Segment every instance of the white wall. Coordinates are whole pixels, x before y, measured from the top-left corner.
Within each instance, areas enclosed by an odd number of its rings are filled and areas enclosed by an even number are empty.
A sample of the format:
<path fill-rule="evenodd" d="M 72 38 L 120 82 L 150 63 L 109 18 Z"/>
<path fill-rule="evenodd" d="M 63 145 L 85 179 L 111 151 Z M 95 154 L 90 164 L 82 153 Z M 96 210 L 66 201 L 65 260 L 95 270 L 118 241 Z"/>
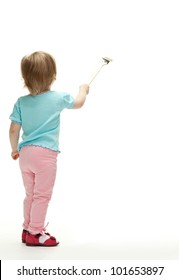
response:
<path fill-rule="evenodd" d="M 1 141 L 1 226 L 12 230 L 21 224 L 21 206 L 24 193 L 17 161 L 13 162 L 10 157 L 10 147 L 8 138 L 9 118 L 14 103 L 19 96 L 25 94 L 20 75 L 20 61 L 23 55 L 39 50 L 50 52 L 56 59 L 58 70 L 58 79 L 54 85 L 55 89 L 68 91 L 75 96 L 80 84 L 86 82 L 103 55 L 113 58 L 113 62 L 105 66 L 93 83 L 85 106 L 79 111 L 63 111 L 60 140 L 62 153 L 59 157 L 58 174 L 53 198 L 48 213 L 48 218 L 52 227 L 60 229 L 62 238 L 66 243 L 85 244 L 89 243 L 102 244 L 146 244 L 151 245 L 160 243 L 169 247 L 178 243 L 179 229 L 178 219 L 179 153 L 179 137 L 178 128 L 179 112 L 178 108 L 179 100 L 179 49 L 178 30 L 179 22 L 177 1 L 108 0 L 104 1 L 95 0 L 35 1 L 6 1 L 0 4 L 1 15 L 0 19 L 1 33 L 0 71 L 1 81 Z"/>

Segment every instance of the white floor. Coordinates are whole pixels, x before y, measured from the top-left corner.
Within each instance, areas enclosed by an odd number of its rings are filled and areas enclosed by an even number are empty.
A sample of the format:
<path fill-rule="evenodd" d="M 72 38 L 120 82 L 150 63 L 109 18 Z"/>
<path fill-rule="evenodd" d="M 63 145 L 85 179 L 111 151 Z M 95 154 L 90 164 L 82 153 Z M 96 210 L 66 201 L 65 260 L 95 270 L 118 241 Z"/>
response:
<path fill-rule="evenodd" d="M 16 187 L 11 189 L 11 195 L 9 198 L 9 190 L 7 187 L 0 198 L 0 211 L 1 215 L 0 222 L 1 227 L 0 232 L 0 260 L 90 260 L 179 260 L 179 243 L 178 210 L 177 197 L 172 194 L 172 199 L 170 199 L 170 192 L 164 193 L 161 201 L 151 204 L 150 193 L 149 193 L 146 201 L 143 193 L 140 199 L 135 195 L 136 200 L 132 200 L 131 196 L 130 204 L 126 204 L 126 200 L 122 199 L 118 202 L 117 194 L 110 197 L 110 192 L 101 192 L 103 199 L 99 201 L 100 193 L 95 196 L 87 192 L 89 188 L 82 189 L 82 186 L 76 185 L 74 190 L 68 187 L 58 190 L 58 185 L 63 186 L 65 182 L 59 183 L 57 177 L 57 186 L 55 189 L 53 199 L 48 211 L 47 220 L 50 222 L 47 231 L 53 235 L 60 241 L 60 245 L 54 248 L 28 247 L 21 243 L 22 203 L 24 195 L 19 174 L 17 172 L 16 179 Z M 81 187 L 81 189 L 76 192 L 82 195 L 75 195 L 76 189 Z M 98 193 L 95 188 L 92 193 Z M 9 185 L 11 185 L 12 178 L 10 178 Z M 120 194 L 122 193 L 122 188 Z"/>
<path fill-rule="evenodd" d="M 60 241 L 60 245 L 56 247 L 47 248 L 39 247 L 28 247 L 20 242 L 19 232 L 14 232 L 13 234 L 9 234 L 6 232 L 1 230 L 0 243 L 0 259 L 3 260 L 81 260 L 142 260 L 179 260 L 179 241 L 175 240 L 167 241 L 168 240 L 156 241 L 157 240 L 146 242 L 142 241 L 141 243 L 138 241 L 132 243 L 130 240 L 126 240 L 115 242 L 111 240 L 111 242 L 81 242 L 75 241 L 70 238 L 68 232 L 66 232 L 66 238 L 65 236 L 65 232 L 63 232 L 62 237 Z"/>

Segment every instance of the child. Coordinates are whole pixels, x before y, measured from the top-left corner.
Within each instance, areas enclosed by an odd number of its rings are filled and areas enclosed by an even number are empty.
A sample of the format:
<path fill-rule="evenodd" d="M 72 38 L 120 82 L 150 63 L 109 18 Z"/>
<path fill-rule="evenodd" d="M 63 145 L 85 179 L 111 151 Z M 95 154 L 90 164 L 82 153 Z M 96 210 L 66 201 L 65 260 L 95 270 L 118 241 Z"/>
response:
<path fill-rule="evenodd" d="M 59 144 L 60 114 L 62 110 L 66 108 L 71 109 L 81 108 L 85 102 L 90 87 L 86 84 L 80 86 L 76 99 L 66 93 L 61 93 L 49 90 L 56 77 L 56 64 L 54 59 L 50 54 L 43 52 L 35 52 L 30 55 L 22 58 L 21 65 L 21 70 L 25 85 L 28 89 L 30 94 L 19 98 L 15 104 L 11 115 L 10 116 L 11 122 L 9 134 L 12 151 L 11 155 L 14 160 L 19 159 L 19 163 L 26 194 L 24 201 L 24 219 L 22 237 L 22 242 L 29 246 L 55 246 L 59 244 L 55 237 L 46 232 L 44 225 L 48 204 L 51 198 L 56 175 L 57 156 L 59 152 Z M 19 136 L 21 128 L 23 132 L 22 137 L 23 140 L 19 143 Z"/>

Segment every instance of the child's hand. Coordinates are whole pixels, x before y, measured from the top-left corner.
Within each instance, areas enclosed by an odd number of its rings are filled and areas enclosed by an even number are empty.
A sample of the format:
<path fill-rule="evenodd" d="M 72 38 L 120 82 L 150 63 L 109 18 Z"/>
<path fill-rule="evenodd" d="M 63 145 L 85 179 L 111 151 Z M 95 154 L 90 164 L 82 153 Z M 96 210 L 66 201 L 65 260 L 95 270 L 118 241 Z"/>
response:
<path fill-rule="evenodd" d="M 87 84 L 83 84 L 79 86 L 79 90 L 78 94 L 75 99 L 74 103 L 74 107 L 72 108 L 77 109 L 78 109 L 82 107 L 85 102 L 86 98 L 86 96 L 89 92 L 89 85 Z"/>
<path fill-rule="evenodd" d="M 11 153 L 11 156 L 13 160 L 17 160 L 19 157 L 19 152 L 17 151 L 15 151 Z"/>
<path fill-rule="evenodd" d="M 89 92 L 89 85 L 87 84 L 82 84 L 81 86 L 80 84 L 79 90 L 85 92 L 87 95 Z"/>

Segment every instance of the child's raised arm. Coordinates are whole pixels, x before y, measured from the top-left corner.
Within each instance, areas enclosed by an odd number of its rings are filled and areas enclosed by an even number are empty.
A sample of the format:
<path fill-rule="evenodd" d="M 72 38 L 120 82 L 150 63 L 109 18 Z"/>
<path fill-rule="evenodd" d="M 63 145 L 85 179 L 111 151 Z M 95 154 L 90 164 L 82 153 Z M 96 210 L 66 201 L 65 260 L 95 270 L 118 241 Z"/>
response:
<path fill-rule="evenodd" d="M 78 109 L 82 107 L 84 105 L 86 98 L 86 96 L 89 92 L 89 86 L 88 84 L 84 84 L 79 87 L 79 92 L 76 97 L 74 103 L 74 107 L 72 108 L 77 109 Z"/>

